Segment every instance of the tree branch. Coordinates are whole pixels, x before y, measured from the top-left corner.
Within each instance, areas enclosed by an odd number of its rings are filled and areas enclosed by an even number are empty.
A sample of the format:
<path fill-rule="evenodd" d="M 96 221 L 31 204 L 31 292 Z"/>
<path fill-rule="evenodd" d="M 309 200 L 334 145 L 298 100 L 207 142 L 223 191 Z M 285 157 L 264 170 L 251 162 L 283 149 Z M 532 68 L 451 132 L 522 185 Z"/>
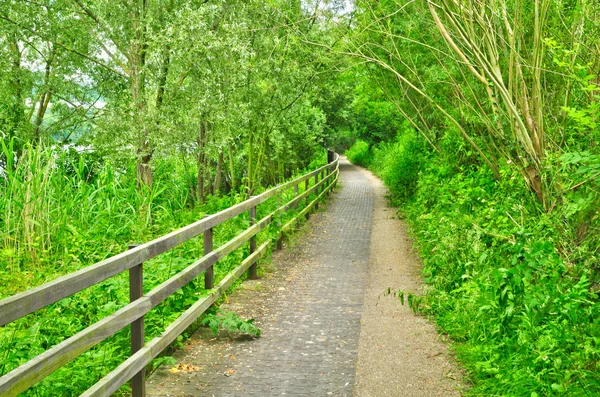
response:
<path fill-rule="evenodd" d="M 64 49 L 65 50 L 71 52 L 89 60 L 99 66 L 109 71 L 114 74 L 124 78 L 128 78 L 128 76 L 114 69 L 95 58 L 81 52 L 75 49 L 69 47 L 57 41 L 53 40 L 42 34 L 37 32 L 30 28 L 26 27 L 11 19 L 7 15 L 0 14 L 0 18 L 20 28 L 21 29 L 25 30 L 38 37 Z"/>

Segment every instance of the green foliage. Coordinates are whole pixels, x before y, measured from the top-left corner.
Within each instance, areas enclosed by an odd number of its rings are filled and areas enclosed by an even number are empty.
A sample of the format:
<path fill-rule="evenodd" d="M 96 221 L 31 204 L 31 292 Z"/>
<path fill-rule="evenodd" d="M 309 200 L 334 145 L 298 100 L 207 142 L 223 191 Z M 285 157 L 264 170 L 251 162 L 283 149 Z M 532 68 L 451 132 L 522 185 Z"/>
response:
<path fill-rule="evenodd" d="M 359 140 L 349 152 L 349 159 L 359 159 L 383 179 L 392 194 L 392 200 L 401 203 L 423 262 L 423 275 L 429 287 L 425 296 L 417 296 L 401 291 L 387 291 L 417 312 L 432 316 L 441 330 L 453 339 L 457 357 L 467 370 L 472 386 L 469 395 L 504 396 L 541 395 L 595 395 L 600 393 L 600 378 L 597 374 L 600 354 L 598 248 L 600 241 L 599 185 L 600 159 L 594 147 L 587 151 L 569 152 L 548 160 L 544 167 L 561 191 L 553 197 L 554 211 L 543 212 L 522 176 L 507 164 L 500 169 L 501 178 L 497 179 L 488 168 L 481 168 L 476 155 L 450 130 L 438 141 L 443 153 L 431 152 L 422 140 L 407 128 L 395 140 L 372 145 Z"/>
<path fill-rule="evenodd" d="M 598 234 L 593 232 L 578 237 L 572 232 L 580 227 L 576 214 L 588 211 L 589 203 L 575 209 L 569 206 L 550 214 L 541 214 L 531 200 L 523 179 L 508 169 L 503 169 L 504 182 L 496 182 L 488 170 L 467 169 L 462 172 L 447 173 L 445 165 L 439 161 L 430 162 L 419 180 L 414 198 L 404 207 L 424 263 L 423 273 L 431 287 L 419 309 L 436 317 L 437 325 L 459 343 L 455 347 L 458 357 L 465 365 L 473 382 L 472 395 L 551 395 L 562 392 L 572 395 L 596 395 L 600 390 L 597 363 L 600 356 L 598 317 L 600 310 L 595 286 L 599 279 L 596 270 Z M 578 192 L 567 192 L 565 200 L 577 200 Z M 595 210 L 592 226 L 597 232 L 598 216 Z"/>
<path fill-rule="evenodd" d="M 345 153 L 349 160 L 356 164 L 370 168 L 382 179 L 392 194 L 393 199 L 397 202 L 404 202 L 414 194 L 422 167 L 427 154 L 425 144 L 422 138 L 404 124 L 404 130 L 398 134 L 395 140 L 391 142 L 381 142 L 370 147 L 367 142 L 359 140 Z"/>
<path fill-rule="evenodd" d="M 192 198 L 203 202 L 211 192 L 242 192 L 248 194 L 260 186 L 276 184 L 301 169 L 305 169 L 322 147 L 337 143 L 325 138 L 349 124 L 346 110 L 351 102 L 352 83 L 338 84 L 332 73 L 342 63 L 341 58 L 305 44 L 314 37 L 331 37 L 323 24 L 314 22 L 305 8 L 282 1 L 209 2 L 148 2 L 137 0 L 129 3 L 52 1 L 39 1 L 31 7 L 14 1 L 0 0 L 0 139 L 13 140 L 17 159 L 25 145 L 74 143 L 88 147 L 102 161 L 120 163 L 123 157 L 136 159 L 135 173 L 141 189 L 151 190 L 155 172 L 171 157 L 194 165 L 176 177 L 186 177 Z M 291 26 L 288 21 L 303 21 Z"/>
<path fill-rule="evenodd" d="M 394 104 L 386 99 L 383 91 L 374 82 L 369 79 L 361 79 L 355 90 L 354 100 L 352 104 L 353 115 L 352 124 L 354 135 L 360 139 L 367 141 L 371 143 L 376 143 L 393 140 L 398 132 L 402 127 L 403 118 L 399 117 L 398 112 Z"/>
<path fill-rule="evenodd" d="M 567 7 L 543 0 L 535 9 L 523 3 L 502 1 L 489 8 L 475 2 L 409 3 L 401 7 L 392 1 L 356 2 L 356 34 L 348 37 L 344 50 L 365 65 L 356 75 L 367 81 L 358 81 L 353 108 L 356 120 L 352 134 L 360 140 L 346 153 L 351 161 L 369 167 L 383 179 L 411 226 L 429 288 L 423 298 L 389 291 L 418 311 L 433 316 L 439 327 L 455 341 L 454 347 L 473 384 L 470 395 L 499 396 L 600 395 L 599 283 L 600 207 L 599 103 L 597 50 L 598 16 L 592 12 L 595 3 L 585 0 Z M 397 117 L 420 132 L 422 140 L 414 137 Z M 569 26 L 579 26 L 576 34 Z"/>
<path fill-rule="evenodd" d="M 370 149 L 368 143 L 359 139 L 344 153 L 352 163 L 366 167 L 370 164 L 371 158 L 371 154 Z"/>
<path fill-rule="evenodd" d="M 403 306 L 406 302 L 410 308 L 416 313 L 420 313 L 420 307 L 423 301 L 423 297 L 414 294 L 410 292 L 406 292 L 402 290 L 397 290 L 393 292 L 391 288 L 388 288 L 385 293 L 385 296 L 392 296 L 398 299 Z"/>
<path fill-rule="evenodd" d="M 422 139 L 413 131 L 407 128 L 406 133 L 398 135 L 395 141 L 388 143 L 383 142 L 376 147 L 373 151 L 373 158 L 371 166 L 389 188 L 393 198 L 398 202 L 404 202 L 414 194 L 417 184 L 424 159 L 425 153 L 425 145 Z"/>
<path fill-rule="evenodd" d="M 256 337 L 260 337 L 260 329 L 253 324 L 254 319 L 245 320 L 235 313 L 219 309 L 215 312 L 206 314 L 202 320 L 201 324 L 210 328 L 214 335 L 218 335 L 219 331 L 222 330 L 230 333 L 246 335 Z"/>

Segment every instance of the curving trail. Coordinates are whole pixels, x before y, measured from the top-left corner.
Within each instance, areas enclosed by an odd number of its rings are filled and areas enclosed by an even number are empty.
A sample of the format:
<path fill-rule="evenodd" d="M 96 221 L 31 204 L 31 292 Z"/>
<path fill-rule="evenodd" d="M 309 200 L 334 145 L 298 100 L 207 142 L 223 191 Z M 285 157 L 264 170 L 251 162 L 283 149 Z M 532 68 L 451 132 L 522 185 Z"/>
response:
<path fill-rule="evenodd" d="M 341 158 L 341 188 L 331 196 L 327 210 L 316 214 L 298 235 L 300 242 L 275 255 L 270 271 L 260 281 L 246 281 L 223 308 L 247 317 L 254 317 L 263 334 L 255 340 L 220 335 L 217 339 L 203 329 L 196 334 L 181 352 L 175 355 L 178 364 L 170 369 L 164 368 L 149 379 L 148 396 L 352 396 L 458 396 L 458 373 L 432 325 L 392 298 L 382 296 L 387 288 L 417 291 L 420 285 L 418 262 L 412 253 L 403 224 L 393 217 L 395 211 L 385 207 L 385 189 L 377 178 Z"/>

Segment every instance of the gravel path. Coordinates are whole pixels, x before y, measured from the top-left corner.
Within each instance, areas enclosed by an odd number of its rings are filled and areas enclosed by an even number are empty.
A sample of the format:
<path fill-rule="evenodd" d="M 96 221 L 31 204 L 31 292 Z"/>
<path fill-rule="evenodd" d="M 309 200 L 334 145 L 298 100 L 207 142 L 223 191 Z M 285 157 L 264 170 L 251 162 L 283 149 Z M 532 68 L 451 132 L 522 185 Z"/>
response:
<path fill-rule="evenodd" d="M 380 225 L 389 223 L 384 213 L 394 214 L 393 210 L 385 211 L 384 189 L 375 177 L 341 159 L 341 188 L 331 196 L 327 211 L 316 213 L 285 250 L 276 254 L 262 280 L 245 282 L 222 308 L 256 320 L 263 334 L 259 339 L 236 338 L 222 333 L 217 338 L 204 329 L 198 332 L 175 357 L 177 364 L 171 368 L 162 368 L 149 379 L 147 390 L 149 396 L 352 396 L 410 395 L 415 396 L 457 395 L 452 383 L 453 371 L 444 345 L 436 341 L 437 335 L 434 328 L 424 320 L 415 316 L 391 298 L 382 298 L 381 293 L 388 287 L 409 289 L 418 287 L 418 263 L 412 258 L 407 266 L 395 261 L 395 256 L 410 257 L 406 237 Z M 376 246 L 385 252 L 382 258 L 374 251 Z M 385 269 L 393 266 L 400 267 L 390 272 Z"/>

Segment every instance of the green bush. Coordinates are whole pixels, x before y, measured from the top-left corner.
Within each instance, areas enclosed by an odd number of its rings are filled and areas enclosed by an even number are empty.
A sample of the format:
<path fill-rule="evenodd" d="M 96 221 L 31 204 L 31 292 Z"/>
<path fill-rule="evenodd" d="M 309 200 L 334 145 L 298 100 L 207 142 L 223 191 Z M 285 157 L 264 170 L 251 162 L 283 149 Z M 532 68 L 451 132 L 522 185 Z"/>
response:
<path fill-rule="evenodd" d="M 344 153 L 352 163 L 366 167 L 368 167 L 371 159 L 371 152 L 368 143 L 359 139 Z"/>
<path fill-rule="evenodd" d="M 600 228 L 599 157 L 589 152 L 567 153 L 558 158 L 550 159 L 546 165 L 564 186 L 562 193 L 556 197 L 557 207 L 548 212 L 543 211 L 520 174 L 508 165 L 500 168 L 501 178 L 497 180 L 488 168 L 479 166 L 470 149 L 460 145 L 450 131 L 441 141 L 444 154 L 427 153 L 428 147 L 413 133 L 404 131 L 392 142 L 382 142 L 369 148 L 367 142 L 359 141 L 346 153 L 353 162 L 366 165 L 383 180 L 405 213 L 423 263 L 423 275 L 429 286 L 424 297 L 413 297 L 413 308 L 435 318 L 437 325 L 455 341 L 454 349 L 469 375 L 473 387 L 467 394 L 477 396 L 495 396 L 600 395 L 600 321 L 598 255 Z"/>
<path fill-rule="evenodd" d="M 571 233 L 566 208 L 572 208 L 569 204 L 551 213 L 543 213 L 531 199 L 527 186 L 519 175 L 508 169 L 502 169 L 502 181 L 496 181 L 487 169 L 466 168 L 463 172 L 448 174 L 444 163 L 429 162 L 419 180 L 412 200 L 404 208 L 424 264 L 423 272 L 430 287 L 420 309 L 434 316 L 439 327 L 456 341 L 455 349 L 459 359 L 465 366 L 474 385 L 469 394 L 490 396 L 597 395 L 600 391 L 600 308 L 598 304 L 596 267 L 598 238 L 594 233 L 577 242 L 570 238 Z M 563 199 L 579 203 L 579 192 Z"/>
<path fill-rule="evenodd" d="M 374 171 L 384 182 L 391 192 L 395 202 L 399 203 L 404 202 L 414 194 L 422 167 L 425 150 L 423 142 L 414 133 L 399 134 L 393 143 L 382 143 L 373 150 L 373 158 L 371 167 Z"/>
<path fill-rule="evenodd" d="M 382 142 L 370 148 L 368 143 L 359 139 L 345 154 L 352 163 L 369 168 L 382 179 L 391 192 L 394 202 L 399 203 L 404 202 L 414 194 L 426 154 L 425 142 L 411 129 L 405 126 L 404 130 L 398 134 L 394 142 Z"/>

